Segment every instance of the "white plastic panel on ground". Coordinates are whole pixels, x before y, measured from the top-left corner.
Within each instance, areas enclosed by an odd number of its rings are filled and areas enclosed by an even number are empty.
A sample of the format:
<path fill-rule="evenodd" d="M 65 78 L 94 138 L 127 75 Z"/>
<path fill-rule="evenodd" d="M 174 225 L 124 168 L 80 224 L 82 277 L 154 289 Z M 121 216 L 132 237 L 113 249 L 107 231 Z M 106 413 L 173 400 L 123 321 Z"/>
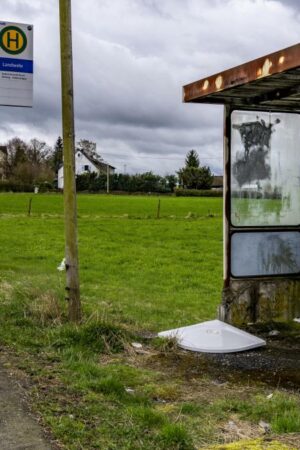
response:
<path fill-rule="evenodd" d="M 197 352 L 212 353 L 227 353 L 238 352 L 256 348 L 267 344 L 264 340 L 221 321 L 217 320 L 213 320 L 185 327 L 170 330 L 158 333 L 158 337 L 176 338 L 179 346 L 184 349 Z"/>

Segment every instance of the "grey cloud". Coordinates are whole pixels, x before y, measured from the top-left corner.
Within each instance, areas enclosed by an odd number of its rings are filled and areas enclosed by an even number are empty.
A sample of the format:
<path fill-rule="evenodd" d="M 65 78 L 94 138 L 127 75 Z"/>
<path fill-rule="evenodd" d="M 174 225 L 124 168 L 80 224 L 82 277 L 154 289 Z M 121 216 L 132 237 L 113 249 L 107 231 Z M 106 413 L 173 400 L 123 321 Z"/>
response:
<path fill-rule="evenodd" d="M 202 164 L 208 164 L 219 174 L 222 169 L 222 107 L 196 104 L 182 104 L 181 95 L 182 85 L 295 43 L 298 39 L 299 20 L 298 15 L 299 3 L 291 0 L 184 0 L 101 0 L 73 0 L 73 25 L 76 138 L 87 138 L 97 142 L 98 148 L 105 158 L 121 170 L 127 165 L 127 171 L 151 170 L 163 173 L 177 170 L 183 163 L 186 152 L 192 148 L 198 150 Z M 25 138 L 36 136 L 52 144 L 61 132 L 60 75 L 58 21 L 58 2 L 53 0 L 47 1 L 4 0 L 3 5 L 9 20 L 34 23 L 35 33 L 35 105 L 32 110 L 0 107 L 0 120 L 1 140 L 19 133 Z"/>
<path fill-rule="evenodd" d="M 284 6 L 290 6 L 290 7 L 299 11 L 300 11 L 300 4 L 298 0 L 275 0 L 282 4 Z"/>

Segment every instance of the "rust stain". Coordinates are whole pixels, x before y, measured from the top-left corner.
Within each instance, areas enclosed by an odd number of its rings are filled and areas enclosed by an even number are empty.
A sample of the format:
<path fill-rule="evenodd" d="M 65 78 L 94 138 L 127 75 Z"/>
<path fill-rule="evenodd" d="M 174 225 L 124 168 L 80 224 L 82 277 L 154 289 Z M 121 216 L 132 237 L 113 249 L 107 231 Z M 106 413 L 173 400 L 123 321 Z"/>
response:
<path fill-rule="evenodd" d="M 225 90 L 233 90 L 237 87 L 245 85 L 254 82 L 263 77 L 268 77 L 288 71 L 300 68 L 300 43 L 290 47 L 251 61 L 191 83 L 183 87 L 184 93 L 184 102 L 197 101 L 201 102 L 205 99 L 209 102 L 216 103 L 215 98 L 210 95 Z M 295 86 L 295 82 L 291 83 L 291 87 Z M 230 98 L 228 91 L 226 98 Z M 220 99 L 220 103 L 222 103 L 222 98 L 216 97 Z M 280 81 L 280 77 L 275 79 Z"/>

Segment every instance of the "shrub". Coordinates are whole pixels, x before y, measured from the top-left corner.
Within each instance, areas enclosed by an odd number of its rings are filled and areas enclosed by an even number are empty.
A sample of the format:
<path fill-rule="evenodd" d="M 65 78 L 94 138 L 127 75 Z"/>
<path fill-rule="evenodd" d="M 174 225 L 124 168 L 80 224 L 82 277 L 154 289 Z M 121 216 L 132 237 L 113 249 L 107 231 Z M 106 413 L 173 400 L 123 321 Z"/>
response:
<path fill-rule="evenodd" d="M 222 191 L 212 190 L 205 190 L 191 189 L 177 188 L 175 191 L 175 195 L 178 197 L 220 197 L 224 196 Z"/>
<path fill-rule="evenodd" d="M 27 184 L 10 181 L 0 181 L 0 192 L 33 192 L 34 190 L 34 186 L 31 184 Z"/>

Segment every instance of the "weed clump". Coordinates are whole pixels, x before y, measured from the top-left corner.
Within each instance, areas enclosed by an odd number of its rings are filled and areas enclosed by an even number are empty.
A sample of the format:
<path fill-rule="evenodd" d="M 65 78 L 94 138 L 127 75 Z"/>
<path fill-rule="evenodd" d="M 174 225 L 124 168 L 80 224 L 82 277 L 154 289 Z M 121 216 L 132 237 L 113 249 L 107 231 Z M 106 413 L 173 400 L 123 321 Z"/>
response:
<path fill-rule="evenodd" d="M 205 406 L 194 403 L 191 403 L 187 402 L 181 405 L 181 413 L 187 415 L 194 416 L 198 416 L 204 413 L 205 409 Z"/>
<path fill-rule="evenodd" d="M 126 393 L 124 385 L 119 380 L 112 376 L 111 376 L 98 380 L 94 380 L 89 383 L 89 388 L 96 392 L 102 393 L 106 395 L 114 395 L 119 398 L 122 398 Z"/>
<path fill-rule="evenodd" d="M 155 349 L 159 351 L 163 354 L 167 354 L 177 352 L 179 348 L 177 340 L 174 336 L 174 338 L 165 338 L 157 337 L 152 340 L 152 344 Z"/>
<path fill-rule="evenodd" d="M 54 346 L 59 347 L 65 347 L 74 346 L 82 348 L 82 349 L 96 353 L 108 353 L 108 354 L 121 352 L 125 350 L 130 339 L 130 333 L 118 326 L 103 322 L 96 322 L 94 323 L 84 324 L 80 326 L 72 326 L 65 327 L 61 330 L 59 339 L 55 342 Z"/>
<path fill-rule="evenodd" d="M 131 409 L 131 413 L 134 419 L 141 423 L 144 427 L 151 428 L 160 427 L 160 426 L 165 424 L 167 420 L 165 415 L 164 415 L 160 412 L 156 411 L 152 408 L 148 406 L 138 406 L 136 407 Z"/>
<path fill-rule="evenodd" d="M 188 434 L 186 430 L 182 425 L 178 424 L 166 424 L 162 429 L 158 436 L 159 440 L 163 447 L 162 448 L 178 450 L 194 450 L 195 448 L 192 443 L 192 441 Z"/>

